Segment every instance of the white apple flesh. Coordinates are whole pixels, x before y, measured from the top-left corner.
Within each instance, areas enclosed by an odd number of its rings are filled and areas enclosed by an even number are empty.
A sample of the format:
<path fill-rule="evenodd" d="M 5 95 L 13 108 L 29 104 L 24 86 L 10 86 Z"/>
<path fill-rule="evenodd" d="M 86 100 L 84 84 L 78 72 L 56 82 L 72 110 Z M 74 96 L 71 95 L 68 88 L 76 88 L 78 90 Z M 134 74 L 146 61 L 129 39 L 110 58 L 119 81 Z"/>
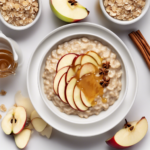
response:
<path fill-rule="evenodd" d="M 97 62 L 92 56 L 85 54 L 87 55 L 83 55 L 81 59 L 81 65 L 83 65 L 87 63 L 90 63 L 96 66 L 97 68 L 98 66 Z"/>
<path fill-rule="evenodd" d="M 118 149 L 122 149 L 127 148 L 134 145 L 140 141 L 144 138 L 148 130 L 148 123 L 145 117 L 142 117 L 141 120 L 132 122 L 130 122 L 127 124 L 129 125 L 125 127 L 119 131 L 110 139 L 105 142 L 110 146 Z"/>
<path fill-rule="evenodd" d="M 81 99 L 83 104 L 87 107 L 91 107 L 92 106 L 90 102 L 88 100 L 83 92 L 81 90 Z"/>
<path fill-rule="evenodd" d="M 14 136 L 15 142 L 18 148 L 22 149 L 26 147 L 29 141 L 31 134 L 31 130 L 29 129 L 23 129 L 19 134 L 15 135 Z"/>
<path fill-rule="evenodd" d="M 51 137 L 52 131 L 52 127 L 48 125 L 47 125 L 45 129 L 41 132 L 39 133 L 43 136 L 45 136 L 49 139 Z"/>
<path fill-rule="evenodd" d="M 31 120 L 33 120 L 35 118 L 41 118 L 37 112 L 36 111 L 35 109 L 31 114 L 30 119 Z"/>
<path fill-rule="evenodd" d="M 83 55 L 82 53 L 81 55 L 80 55 L 74 60 L 73 65 L 76 66 L 77 65 L 81 65 L 81 59 Z"/>

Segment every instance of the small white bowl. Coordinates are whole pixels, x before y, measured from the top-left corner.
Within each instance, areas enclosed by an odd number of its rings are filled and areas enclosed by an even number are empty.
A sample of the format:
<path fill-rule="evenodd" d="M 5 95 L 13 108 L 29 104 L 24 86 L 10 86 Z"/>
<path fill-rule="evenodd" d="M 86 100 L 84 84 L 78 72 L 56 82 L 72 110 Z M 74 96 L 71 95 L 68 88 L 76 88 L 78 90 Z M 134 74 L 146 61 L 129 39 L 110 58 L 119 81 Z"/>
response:
<path fill-rule="evenodd" d="M 66 37 L 64 37 L 60 40 L 56 41 L 56 43 L 51 47 L 47 47 L 48 50 L 46 52 L 42 57 L 42 61 L 40 63 L 38 71 L 38 85 L 40 94 L 43 100 L 49 109 L 57 116 L 66 121 L 76 124 L 89 124 L 97 122 L 102 120 L 109 116 L 114 112 L 117 110 L 124 100 L 127 93 L 128 85 L 128 77 L 127 68 L 125 65 L 124 57 L 120 54 L 119 50 L 116 49 L 110 42 L 103 38 L 103 37 L 92 34 L 88 34 L 83 33 L 79 34 L 70 35 Z M 122 89 L 120 93 L 119 98 L 113 105 L 109 107 L 107 111 L 103 111 L 98 115 L 93 115 L 86 119 L 84 118 L 80 118 L 79 116 L 75 115 L 68 115 L 64 113 L 61 112 L 58 107 L 55 106 L 52 101 L 48 100 L 46 95 L 44 92 L 44 87 L 42 75 L 44 71 L 45 63 L 47 58 L 53 50 L 57 48 L 57 46 L 65 42 L 69 41 L 73 39 L 81 38 L 82 37 L 86 37 L 92 40 L 96 40 L 101 42 L 104 45 L 108 46 L 112 51 L 116 53 L 118 58 L 122 65 L 123 74 L 122 77 Z"/>
<path fill-rule="evenodd" d="M 37 21 L 39 18 L 41 14 L 42 9 L 42 5 L 41 0 L 38 0 L 39 5 L 39 9 L 38 13 L 36 17 L 33 21 L 33 22 L 27 25 L 23 26 L 15 26 L 6 22 L 0 12 L 0 19 L 4 25 L 5 25 L 9 28 L 14 30 L 18 30 L 18 31 L 27 29 L 34 25 Z"/>
<path fill-rule="evenodd" d="M 99 0 L 100 6 L 103 13 L 107 19 L 117 24 L 124 25 L 129 25 L 134 23 L 138 21 L 145 15 L 149 8 L 150 2 L 150 0 L 146 0 L 146 3 L 144 9 L 142 11 L 141 15 L 138 17 L 130 21 L 124 21 L 116 19 L 112 17 L 107 13 L 103 3 L 103 0 Z"/>

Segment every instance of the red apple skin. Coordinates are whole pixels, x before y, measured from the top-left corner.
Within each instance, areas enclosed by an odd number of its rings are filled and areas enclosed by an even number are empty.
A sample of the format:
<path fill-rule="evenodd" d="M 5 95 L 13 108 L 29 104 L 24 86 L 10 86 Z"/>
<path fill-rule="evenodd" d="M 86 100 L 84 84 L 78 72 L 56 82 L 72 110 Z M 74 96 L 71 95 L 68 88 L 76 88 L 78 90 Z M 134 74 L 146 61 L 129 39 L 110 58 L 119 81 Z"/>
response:
<path fill-rule="evenodd" d="M 82 56 L 86 54 L 81 54 L 77 56 L 73 61 L 72 65 L 74 66 L 75 64 L 75 62 L 79 56 Z"/>
<path fill-rule="evenodd" d="M 56 74 L 58 71 L 58 65 L 61 59 L 67 55 L 69 54 L 73 54 L 77 56 L 79 55 L 74 53 L 73 53 L 70 53 L 66 54 L 60 58 L 57 64 L 56 69 Z M 73 58 L 75 59 L 77 57 Z M 65 65 L 65 67 L 66 67 L 66 66 Z M 74 61 L 74 60 L 73 60 L 73 61 Z"/>
<path fill-rule="evenodd" d="M 84 105 L 85 106 L 89 108 L 91 108 L 86 105 L 85 104 L 82 99 L 81 92 L 80 94 L 81 100 Z"/>
<path fill-rule="evenodd" d="M 110 146 L 114 148 L 121 149 L 129 148 L 131 146 L 127 147 L 124 147 L 120 145 L 115 141 L 115 137 L 113 136 L 112 138 L 106 141 L 106 143 Z"/>

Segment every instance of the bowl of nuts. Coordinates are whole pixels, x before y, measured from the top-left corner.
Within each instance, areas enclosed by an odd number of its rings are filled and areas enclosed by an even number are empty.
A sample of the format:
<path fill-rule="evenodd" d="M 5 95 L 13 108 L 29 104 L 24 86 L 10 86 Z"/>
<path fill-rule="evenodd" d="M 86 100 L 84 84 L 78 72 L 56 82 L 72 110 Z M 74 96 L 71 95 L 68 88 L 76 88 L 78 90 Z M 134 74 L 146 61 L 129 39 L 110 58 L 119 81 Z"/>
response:
<path fill-rule="evenodd" d="M 27 29 L 36 23 L 39 18 L 41 14 L 41 0 L 7 0 L 0 0 L 0 18 L 3 23 L 4 24 L 9 28 L 15 30 L 23 30 Z"/>
<path fill-rule="evenodd" d="M 149 0 L 100 0 L 100 6 L 102 11 L 106 18 L 113 22 L 117 24 L 124 25 L 128 25 L 134 23 L 138 21 L 145 15 L 149 8 L 150 2 Z"/>

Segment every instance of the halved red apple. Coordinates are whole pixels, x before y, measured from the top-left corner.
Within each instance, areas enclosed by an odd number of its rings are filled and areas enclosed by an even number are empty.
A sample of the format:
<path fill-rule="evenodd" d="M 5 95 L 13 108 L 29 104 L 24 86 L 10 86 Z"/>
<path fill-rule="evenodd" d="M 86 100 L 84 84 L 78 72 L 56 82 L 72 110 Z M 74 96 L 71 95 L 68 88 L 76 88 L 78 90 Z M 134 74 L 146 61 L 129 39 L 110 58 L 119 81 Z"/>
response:
<path fill-rule="evenodd" d="M 87 107 L 91 107 L 92 106 L 90 102 L 88 100 L 83 92 L 81 90 L 81 99 L 83 104 Z"/>
<path fill-rule="evenodd" d="M 58 72 L 60 69 L 65 67 L 68 66 L 72 65 L 72 64 L 74 60 L 78 55 L 74 53 L 70 53 L 68 54 L 67 54 L 61 57 L 58 63 L 56 68 L 56 72 Z"/>
<path fill-rule="evenodd" d="M 85 111 L 89 108 L 85 106 L 82 102 L 80 94 L 81 94 L 81 90 L 79 89 L 77 85 L 76 85 L 74 89 L 74 95 L 73 93 L 74 98 L 74 102 L 76 106 L 78 109 L 78 110 L 83 111 Z"/>
<path fill-rule="evenodd" d="M 96 52 L 92 51 L 88 51 L 87 54 L 91 56 L 97 61 L 98 65 L 101 65 L 102 63 L 102 61 L 100 57 Z"/>
<path fill-rule="evenodd" d="M 148 130 L 148 123 L 145 117 L 143 117 L 138 121 L 130 122 L 125 124 L 124 128 L 119 131 L 110 139 L 105 142 L 110 146 L 118 149 L 122 149 L 127 148 L 134 145 L 143 139 L 146 134 Z"/>
<path fill-rule="evenodd" d="M 26 111 L 23 107 L 16 107 L 15 109 L 11 109 L 5 117 L 3 118 L 1 126 L 2 126 L 2 131 L 3 129 L 4 133 L 8 135 L 12 133 L 16 134 L 20 133 L 23 129 L 25 125 L 27 116 Z"/>
<path fill-rule="evenodd" d="M 59 82 L 58 88 L 58 92 L 59 98 L 63 101 L 61 102 L 67 103 L 67 101 L 65 95 L 66 81 L 66 74 L 68 73 L 65 73 L 61 78 Z"/>
<path fill-rule="evenodd" d="M 69 82 L 66 87 L 66 88 L 65 92 L 67 101 L 72 108 L 76 110 L 77 110 L 77 108 L 74 102 L 73 96 L 74 92 L 75 84 L 76 86 L 77 79 L 73 77 Z"/>
<path fill-rule="evenodd" d="M 58 90 L 57 92 L 58 88 L 58 84 L 60 80 L 64 73 L 66 73 L 68 71 L 69 67 L 65 67 L 61 69 L 56 73 L 56 75 L 54 79 L 54 91 L 57 95 L 58 94 Z"/>
<path fill-rule="evenodd" d="M 80 72 L 79 77 L 80 78 L 86 74 L 93 73 L 97 72 L 96 71 L 96 67 L 91 63 L 88 63 L 84 64 L 81 68 Z"/>
<path fill-rule="evenodd" d="M 91 56 L 86 54 L 87 55 L 83 55 L 81 59 L 81 65 L 83 65 L 87 63 L 91 63 L 97 67 L 98 67 L 97 61 Z"/>

